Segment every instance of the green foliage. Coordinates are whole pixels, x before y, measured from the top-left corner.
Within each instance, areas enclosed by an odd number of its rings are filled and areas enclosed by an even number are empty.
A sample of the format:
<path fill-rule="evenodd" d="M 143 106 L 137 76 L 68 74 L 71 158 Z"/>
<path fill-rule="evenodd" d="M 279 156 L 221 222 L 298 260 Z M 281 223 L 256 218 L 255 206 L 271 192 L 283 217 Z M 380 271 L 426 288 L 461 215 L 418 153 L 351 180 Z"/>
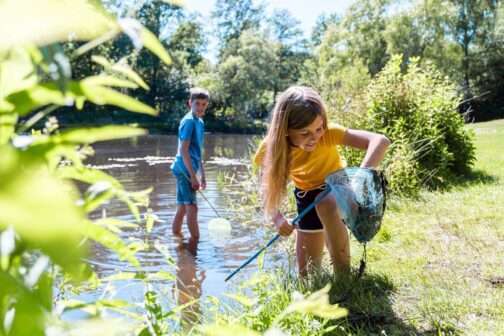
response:
<path fill-rule="evenodd" d="M 234 53 L 228 49 L 233 49 L 233 41 L 238 40 L 243 32 L 247 30 L 256 30 L 260 27 L 260 22 L 264 14 L 264 10 L 263 6 L 254 6 L 251 0 L 218 0 L 212 13 L 212 17 L 215 19 L 216 25 L 216 32 L 220 42 L 220 55 L 228 54 L 227 55 Z"/>
<path fill-rule="evenodd" d="M 464 122 L 457 110 L 460 99 L 453 84 L 445 78 L 432 66 L 421 68 L 418 64 L 418 60 L 412 59 L 405 74 L 401 70 L 402 56 L 394 56 L 384 69 L 369 86 L 368 97 L 368 109 L 366 115 L 354 120 L 354 127 L 367 129 L 385 134 L 391 139 L 393 144 L 385 161 L 385 166 L 391 181 L 391 186 L 397 193 L 414 194 L 420 186 L 434 187 L 445 186 L 455 176 L 469 173 L 475 158 L 472 134 L 464 128 Z M 350 164 L 358 164 L 356 154 L 349 153 Z"/>
<path fill-rule="evenodd" d="M 124 64 L 111 62 L 99 57 L 94 58 L 108 73 L 76 79 L 72 78 L 70 63 L 62 48 L 55 43 L 65 41 L 69 36 L 81 40 L 93 40 L 75 50 L 74 57 L 81 55 L 124 30 L 134 42 L 139 42 L 168 64 L 172 60 L 155 36 L 136 21 L 118 21 L 106 13 L 98 1 L 76 1 L 71 6 L 66 2 L 42 1 L 35 3 L 24 1 L 5 1 L 0 4 L 0 29 L 3 33 L 0 39 L 0 192 L 0 318 L 0 335 L 44 335 L 49 324 L 58 313 L 53 310 L 53 284 L 57 276 L 64 283 L 74 283 L 87 279 L 94 283 L 96 277 L 84 261 L 89 242 L 100 244 L 117 253 L 119 257 L 138 267 L 139 263 L 134 254 L 144 247 L 136 241 L 126 245 L 118 236 L 122 228 L 135 225 L 105 218 L 92 221 L 87 216 L 114 196 L 127 204 L 137 221 L 141 222 L 140 209 L 147 206 L 147 191 L 127 192 L 118 181 L 103 172 L 85 167 L 83 161 L 90 153 L 88 145 L 95 142 L 141 135 L 145 131 L 131 127 L 111 126 L 60 130 L 57 120 L 49 115 L 63 106 L 71 113 L 84 108 L 84 103 L 109 104 L 135 112 L 156 115 L 156 110 L 115 89 L 147 87 L 140 76 Z M 102 302 L 88 305 L 97 311 L 106 307 L 118 308 L 116 304 Z M 43 129 L 34 128 L 39 121 L 46 121 Z M 83 193 L 75 186 L 75 181 L 82 182 Z M 170 275 L 159 273 L 157 277 L 166 278 Z M 44 34 L 37 33 L 43 28 Z"/>
<path fill-rule="evenodd" d="M 343 32 L 334 25 L 330 25 L 326 31 L 316 53 L 312 59 L 306 61 L 301 80 L 303 83 L 316 88 L 320 93 L 325 103 L 330 118 L 335 119 L 340 123 L 345 124 L 349 123 L 357 115 L 365 109 L 365 95 L 367 86 L 371 80 L 367 67 L 361 59 L 351 57 L 350 51 L 341 46 L 345 43 Z"/>
<path fill-rule="evenodd" d="M 356 2 L 350 7 L 347 15 L 343 18 L 342 25 L 345 35 L 345 39 L 352 57 L 357 57 L 365 61 L 370 74 L 374 75 L 380 71 L 386 63 L 389 56 L 386 52 L 386 43 L 383 32 L 386 26 L 386 11 L 391 0 L 365 0 Z"/>
<path fill-rule="evenodd" d="M 264 116 L 273 99 L 272 95 L 264 97 L 263 95 L 266 91 L 271 88 L 275 78 L 276 70 L 275 66 L 277 57 L 274 51 L 275 47 L 263 36 L 259 35 L 253 31 L 244 31 L 237 42 L 238 46 L 236 54 L 231 55 L 223 60 L 218 66 L 218 79 L 221 83 L 224 94 L 227 98 L 225 103 L 233 109 L 235 115 L 245 117 L 253 117 Z M 226 114 L 227 110 L 222 112 Z"/>
<path fill-rule="evenodd" d="M 242 293 L 251 293 L 252 297 L 248 294 L 237 294 L 229 295 L 241 307 L 236 311 L 232 312 L 228 315 L 222 312 L 216 316 L 216 321 L 214 325 L 205 326 L 201 328 L 204 335 L 230 335 L 237 332 L 247 335 L 271 334 L 286 335 L 292 334 L 301 335 L 324 335 L 329 323 L 336 321 L 347 315 L 348 311 L 335 304 L 330 304 L 329 299 L 330 284 L 314 291 L 308 290 L 304 293 L 299 292 L 298 287 L 288 276 L 277 274 L 269 274 L 261 272 L 241 285 Z"/>

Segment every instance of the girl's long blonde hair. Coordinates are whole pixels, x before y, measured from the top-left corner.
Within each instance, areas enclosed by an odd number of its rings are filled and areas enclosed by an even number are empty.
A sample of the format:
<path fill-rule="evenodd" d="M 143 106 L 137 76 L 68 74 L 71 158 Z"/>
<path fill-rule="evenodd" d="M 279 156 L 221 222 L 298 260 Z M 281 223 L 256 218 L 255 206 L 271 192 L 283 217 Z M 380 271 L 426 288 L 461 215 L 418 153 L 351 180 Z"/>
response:
<path fill-rule="evenodd" d="M 265 211 L 266 215 L 273 216 L 278 208 L 285 195 L 291 157 L 291 145 L 289 141 L 288 134 L 288 129 L 301 129 L 308 126 L 319 116 L 323 119 L 323 127 L 327 130 L 327 118 L 325 106 L 319 94 L 311 88 L 302 86 L 291 86 L 277 97 L 275 106 L 272 112 L 271 120 L 266 137 L 266 150 L 263 162 L 262 188 Z"/>

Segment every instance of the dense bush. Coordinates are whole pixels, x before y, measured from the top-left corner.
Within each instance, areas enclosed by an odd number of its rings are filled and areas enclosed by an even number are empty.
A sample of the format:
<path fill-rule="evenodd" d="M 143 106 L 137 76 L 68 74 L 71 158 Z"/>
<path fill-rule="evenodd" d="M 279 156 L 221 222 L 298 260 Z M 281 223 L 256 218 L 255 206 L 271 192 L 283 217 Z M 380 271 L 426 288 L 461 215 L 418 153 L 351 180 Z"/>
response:
<path fill-rule="evenodd" d="M 457 108 L 461 100 L 454 85 L 445 78 L 432 66 L 419 67 L 417 59 L 412 59 L 405 72 L 401 71 L 402 56 L 394 56 L 368 87 L 367 98 L 367 110 L 352 120 L 349 126 L 383 133 L 391 139 L 392 143 L 384 163 L 390 182 L 390 188 L 398 194 L 413 195 L 423 186 L 434 188 L 446 186 L 451 178 L 468 173 L 475 159 L 471 133 L 464 126 L 464 121 Z M 358 164 L 362 154 L 347 150 L 346 156 L 350 164 Z"/>

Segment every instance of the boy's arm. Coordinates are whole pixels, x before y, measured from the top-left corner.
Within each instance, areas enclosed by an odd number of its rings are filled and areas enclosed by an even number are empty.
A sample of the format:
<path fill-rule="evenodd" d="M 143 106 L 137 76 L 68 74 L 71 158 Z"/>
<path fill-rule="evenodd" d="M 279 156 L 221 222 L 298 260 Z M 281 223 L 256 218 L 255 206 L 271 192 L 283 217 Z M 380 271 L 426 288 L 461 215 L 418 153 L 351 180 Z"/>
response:
<path fill-rule="evenodd" d="M 193 169 L 189 152 L 190 140 L 185 140 L 181 142 L 181 154 L 184 164 L 186 168 L 189 173 L 189 177 L 191 184 L 191 185 L 194 190 L 198 190 L 200 187 L 200 183 Z"/>

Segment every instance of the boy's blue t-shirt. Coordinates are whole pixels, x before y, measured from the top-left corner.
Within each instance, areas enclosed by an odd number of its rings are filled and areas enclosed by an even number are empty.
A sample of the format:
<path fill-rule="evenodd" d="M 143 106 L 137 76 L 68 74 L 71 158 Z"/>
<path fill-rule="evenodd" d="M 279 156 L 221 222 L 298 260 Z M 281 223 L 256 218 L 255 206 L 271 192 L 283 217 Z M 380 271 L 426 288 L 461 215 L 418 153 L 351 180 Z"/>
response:
<path fill-rule="evenodd" d="M 183 118 L 180 122 L 178 132 L 178 147 L 177 154 L 171 168 L 174 173 L 184 173 L 187 177 L 189 173 L 184 164 L 181 152 L 182 141 L 190 141 L 189 149 L 189 153 L 191 160 L 193 170 L 196 172 L 200 169 L 200 165 L 204 140 L 204 123 L 202 119 L 197 117 L 190 111 Z"/>

